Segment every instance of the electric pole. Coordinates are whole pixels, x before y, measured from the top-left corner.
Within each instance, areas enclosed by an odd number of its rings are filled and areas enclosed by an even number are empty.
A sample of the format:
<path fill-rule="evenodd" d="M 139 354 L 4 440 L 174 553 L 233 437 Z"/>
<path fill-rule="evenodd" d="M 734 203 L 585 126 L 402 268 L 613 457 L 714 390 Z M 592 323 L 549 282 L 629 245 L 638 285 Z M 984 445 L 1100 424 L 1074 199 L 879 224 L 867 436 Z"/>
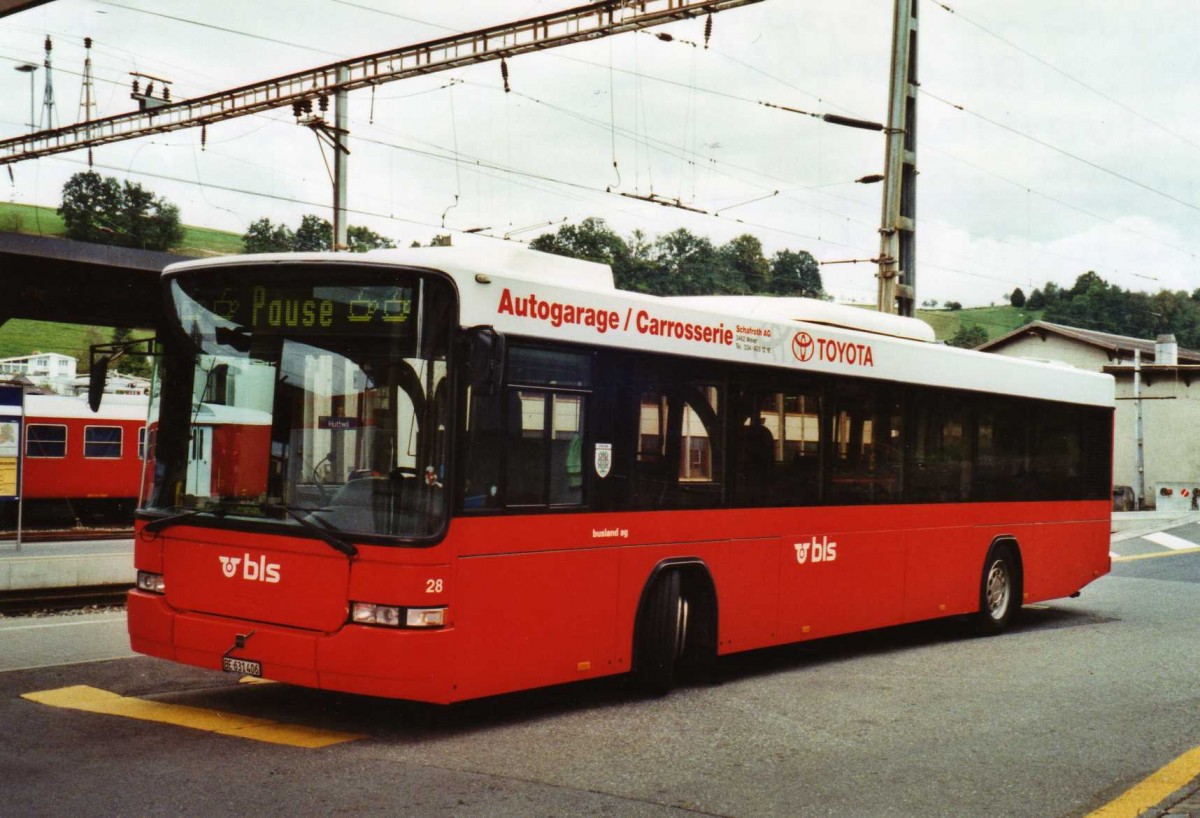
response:
<path fill-rule="evenodd" d="M 85 58 L 77 121 L 86 123 L 95 118 L 97 113 L 97 104 L 95 98 L 94 80 L 91 56 L 92 39 L 86 36 L 84 40 L 85 52 Z"/>
<path fill-rule="evenodd" d="M 885 172 L 880 233 L 881 238 L 877 308 L 880 312 L 910 316 L 914 314 L 916 290 L 915 247 L 917 70 L 917 0 L 895 0 L 889 103 L 886 139 Z"/>
<path fill-rule="evenodd" d="M 334 95 L 334 147 L 333 238 L 332 247 L 334 251 L 348 250 L 347 193 L 347 162 L 349 151 L 347 144 L 348 138 L 348 93 L 344 86 L 349 79 L 349 71 L 345 65 L 337 67 L 336 80 L 339 86 Z"/>
<path fill-rule="evenodd" d="M 52 44 L 51 38 L 47 36 L 44 43 L 45 54 L 44 61 L 44 91 L 42 119 L 40 129 L 44 131 L 55 128 L 57 120 L 52 80 L 51 58 Z"/>

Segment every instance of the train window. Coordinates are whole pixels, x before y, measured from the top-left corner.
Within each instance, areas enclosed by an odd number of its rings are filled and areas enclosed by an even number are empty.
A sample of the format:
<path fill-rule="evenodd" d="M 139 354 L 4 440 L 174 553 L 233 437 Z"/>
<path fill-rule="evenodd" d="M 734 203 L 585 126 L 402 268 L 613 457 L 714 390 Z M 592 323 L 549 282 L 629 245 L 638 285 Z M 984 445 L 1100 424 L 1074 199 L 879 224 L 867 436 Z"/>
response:
<path fill-rule="evenodd" d="M 32 458 L 62 458 L 66 457 L 67 439 L 67 429 L 66 425 L 50 424 L 28 424 L 26 431 L 26 456 Z"/>
<path fill-rule="evenodd" d="M 138 460 L 146 460 L 146 449 L 147 427 L 141 427 L 138 431 Z"/>
<path fill-rule="evenodd" d="M 85 428 L 84 453 L 85 458 L 94 458 L 117 459 L 121 457 L 122 441 L 122 428 L 113 426 L 89 426 Z"/>

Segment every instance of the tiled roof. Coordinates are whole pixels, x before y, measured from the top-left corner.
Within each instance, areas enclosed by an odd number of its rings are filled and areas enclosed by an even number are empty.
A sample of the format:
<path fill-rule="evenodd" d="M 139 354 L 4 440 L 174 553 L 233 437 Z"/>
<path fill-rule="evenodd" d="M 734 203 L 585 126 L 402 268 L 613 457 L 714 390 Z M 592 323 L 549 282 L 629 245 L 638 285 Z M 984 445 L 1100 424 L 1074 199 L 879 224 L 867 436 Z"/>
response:
<path fill-rule="evenodd" d="M 976 348 L 981 351 L 995 351 L 1022 336 L 1030 333 L 1039 335 L 1052 334 L 1067 338 L 1114 353 L 1116 357 L 1131 357 L 1135 349 L 1141 352 L 1146 363 L 1151 363 L 1154 359 L 1156 345 L 1154 340 L 1147 340 L 1110 333 L 1084 329 L 1037 320 L 987 342 Z M 1189 363 L 1200 363 L 1200 351 L 1190 350 L 1179 347 L 1178 352 L 1178 362 L 1182 364 Z"/>

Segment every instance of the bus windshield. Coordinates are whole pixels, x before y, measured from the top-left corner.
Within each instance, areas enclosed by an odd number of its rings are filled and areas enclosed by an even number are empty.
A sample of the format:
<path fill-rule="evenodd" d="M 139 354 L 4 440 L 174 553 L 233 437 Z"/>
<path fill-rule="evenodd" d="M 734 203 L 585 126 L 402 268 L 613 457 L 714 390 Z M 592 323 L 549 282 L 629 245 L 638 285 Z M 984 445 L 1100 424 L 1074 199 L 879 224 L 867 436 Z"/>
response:
<path fill-rule="evenodd" d="M 202 519 L 262 520 L 304 528 L 304 522 L 351 534 L 422 539 L 441 532 L 447 513 L 446 476 L 450 403 L 447 354 L 454 312 L 453 290 L 439 277 L 340 265 L 287 265 L 181 274 L 169 280 L 169 301 L 177 326 L 164 355 L 159 422 L 154 453 L 154 485 L 147 502 L 148 510 L 175 514 L 207 510 Z"/>

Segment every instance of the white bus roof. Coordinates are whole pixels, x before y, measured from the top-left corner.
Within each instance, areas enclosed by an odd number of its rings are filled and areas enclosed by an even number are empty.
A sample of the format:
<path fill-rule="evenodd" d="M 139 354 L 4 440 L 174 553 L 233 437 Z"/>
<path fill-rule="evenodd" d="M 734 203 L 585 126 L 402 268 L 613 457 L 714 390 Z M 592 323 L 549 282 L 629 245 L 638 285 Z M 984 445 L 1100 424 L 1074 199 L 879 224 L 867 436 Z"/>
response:
<path fill-rule="evenodd" d="M 807 299 L 743 296 L 660 297 L 615 289 L 609 266 L 536 252 L 520 245 L 499 243 L 484 248 L 436 247 L 372 251 L 365 254 L 263 254 L 187 262 L 167 267 L 167 273 L 196 268 L 295 263 L 325 263 L 417 267 L 443 271 L 454 279 L 461 298 L 460 319 L 463 326 L 485 325 L 510 335 L 713 359 L 817 373 L 865 377 L 932 386 L 1102 406 L 1115 405 L 1112 376 L 1051 364 L 1040 364 L 1000 355 L 958 349 L 934 343 L 932 330 L 921 321 Z"/>

